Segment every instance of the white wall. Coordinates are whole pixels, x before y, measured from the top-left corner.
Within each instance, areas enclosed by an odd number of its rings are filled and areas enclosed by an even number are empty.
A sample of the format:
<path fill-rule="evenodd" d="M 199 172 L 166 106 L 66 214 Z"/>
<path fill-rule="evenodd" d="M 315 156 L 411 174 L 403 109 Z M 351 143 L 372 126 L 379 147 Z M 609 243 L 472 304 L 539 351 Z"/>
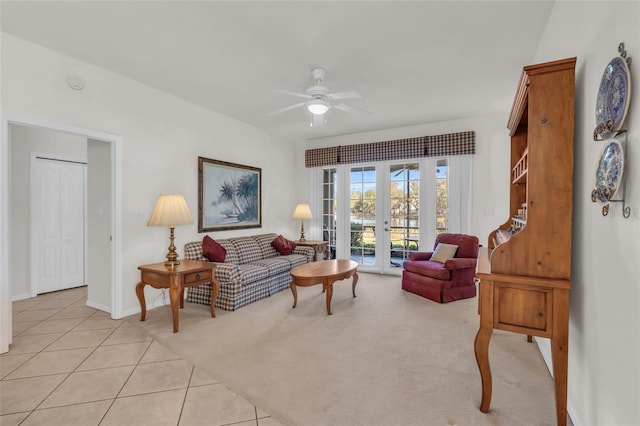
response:
<path fill-rule="evenodd" d="M 134 288 L 139 279 L 138 265 L 165 260 L 169 229 L 147 227 L 146 223 L 158 194 L 175 192 L 183 194 L 193 215 L 197 217 L 197 186 L 198 182 L 197 157 L 200 156 L 262 168 L 263 192 L 272 191 L 270 196 L 262 196 L 262 228 L 213 233 L 212 236 L 247 235 L 262 232 L 274 232 L 295 235 L 297 225 L 290 217 L 296 202 L 294 192 L 286 189 L 295 187 L 296 178 L 295 152 L 285 140 L 272 138 L 264 131 L 208 110 L 96 67 L 3 33 L 2 38 L 2 112 L 15 115 L 118 135 L 122 141 L 122 204 L 120 210 L 123 231 L 122 252 L 123 311 L 128 314 L 140 311 Z M 195 224 L 176 228 L 176 245 L 181 253 L 185 242 L 203 238 Z M 85 89 L 78 92 L 67 87 L 66 78 L 71 72 L 85 79 Z M 147 301 L 153 300 L 158 292 L 147 286 Z"/>
<path fill-rule="evenodd" d="M 509 111 L 498 114 L 398 128 L 339 136 L 308 140 L 306 145 L 307 149 L 391 140 L 405 138 L 468 131 L 472 130 L 476 132 L 476 153 L 473 157 L 471 192 L 471 214 L 470 233 L 478 236 L 482 245 L 487 245 L 488 234 L 508 219 L 508 203 L 510 168 L 509 163 L 510 141 L 506 127 Z M 514 94 L 520 74 L 513 76 Z M 302 160 L 297 161 L 304 161 L 304 152 L 301 152 Z"/>
<path fill-rule="evenodd" d="M 87 142 L 87 157 L 88 161 L 87 174 L 87 225 L 86 274 L 88 287 L 87 292 L 87 305 L 110 312 L 112 307 L 112 251 L 113 220 L 112 215 L 112 159 L 113 155 L 111 143 L 90 139 Z"/>
<path fill-rule="evenodd" d="M 12 259 L 12 290 L 11 294 L 14 299 L 19 299 L 31 297 L 30 283 L 31 259 L 30 185 L 31 153 L 49 155 L 53 158 L 61 158 L 74 159 L 87 162 L 87 147 L 86 138 L 63 132 L 54 132 L 32 127 L 10 125 L 10 135 L 12 142 L 10 148 L 11 172 L 11 191 L 12 243 L 11 251 Z"/>
<path fill-rule="evenodd" d="M 569 351 L 569 382 L 568 395 L 570 413 L 575 425 L 640 425 L 640 281 L 638 270 L 640 253 L 640 86 L 640 2 L 556 2 L 533 62 L 537 63 L 573 56 L 577 56 L 576 79 L 574 206 L 572 284 L 570 310 Z M 631 65 L 632 99 L 626 124 L 629 134 L 625 173 L 627 205 L 631 206 L 631 218 L 622 218 L 620 203 L 612 203 L 609 216 L 603 218 L 600 206 L 591 202 L 590 195 L 592 189 L 595 164 L 605 143 L 593 141 L 592 134 L 595 124 L 595 109 L 596 97 L 603 71 L 610 60 L 618 54 L 617 49 L 619 42 L 625 42 L 628 55 L 634 59 Z"/>

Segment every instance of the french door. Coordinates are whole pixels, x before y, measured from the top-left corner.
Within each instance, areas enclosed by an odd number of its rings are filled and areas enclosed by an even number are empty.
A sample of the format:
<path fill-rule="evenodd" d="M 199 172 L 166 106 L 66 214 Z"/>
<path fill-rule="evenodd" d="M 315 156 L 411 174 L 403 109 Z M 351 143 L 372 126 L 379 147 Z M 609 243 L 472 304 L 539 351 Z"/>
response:
<path fill-rule="evenodd" d="M 467 216 L 468 180 L 470 171 L 470 161 L 462 158 L 431 158 L 415 160 L 403 160 L 380 162 L 368 164 L 352 164 L 323 169 L 322 204 L 323 238 L 328 241 L 332 258 L 352 259 L 358 263 L 361 271 L 400 275 L 403 263 L 413 251 L 431 251 L 436 235 L 443 232 L 463 232 L 467 229 L 463 224 Z M 451 169 L 453 164 L 457 176 L 452 180 Z"/>
<path fill-rule="evenodd" d="M 349 167 L 349 256 L 364 268 L 387 273 L 399 273 L 404 260 L 408 258 L 409 253 L 418 249 L 420 238 L 420 166 L 418 162 L 385 162 L 381 164 Z"/>

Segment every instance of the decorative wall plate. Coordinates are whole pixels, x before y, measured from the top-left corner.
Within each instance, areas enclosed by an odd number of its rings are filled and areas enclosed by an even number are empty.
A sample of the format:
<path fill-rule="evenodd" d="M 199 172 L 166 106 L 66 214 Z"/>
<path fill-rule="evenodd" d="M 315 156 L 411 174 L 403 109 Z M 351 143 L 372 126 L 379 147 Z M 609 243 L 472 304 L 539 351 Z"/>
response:
<path fill-rule="evenodd" d="M 631 92 L 631 84 L 630 73 L 627 62 L 623 57 L 619 56 L 612 59 L 606 67 L 602 77 L 597 97 L 595 114 L 596 116 L 596 124 L 603 127 L 599 131 L 599 135 L 601 139 L 607 139 L 613 137 L 622 128 L 628 111 Z M 608 122 L 610 125 L 601 126 Z"/>
<path fill-rule="evenodd" d="M 622 144 L 613 138 L 603 149 L 596 165 L 594 184 L 594 188 L 592 192 L 592 200 L 604 204 L 608 203 L 614 196 L 618 190 L 623 177 L 624 167 L 624 154 Z"/>

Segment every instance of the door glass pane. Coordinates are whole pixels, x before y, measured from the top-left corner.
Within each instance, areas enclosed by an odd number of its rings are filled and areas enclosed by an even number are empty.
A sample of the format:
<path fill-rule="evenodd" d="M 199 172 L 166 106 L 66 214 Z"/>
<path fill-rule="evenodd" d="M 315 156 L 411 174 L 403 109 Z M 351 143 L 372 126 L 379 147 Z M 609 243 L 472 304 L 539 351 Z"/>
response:
<path fill-rule="evenodd" d="M 419 250 L 419 167 L 418 163 L 407 163 L 390 166 L 389 184 L 390 203 L 389 207 L 390 217 L 389 229 L 390 233 L 390 266 L 395 269 L 402 266 L 403 260 L 407 259 L 409 252 Z"/>
<path fill-rule="evenodd" d="M 336 222 L 337 200 L 337 170 L 334 168 L 330 169 L 325 169 L 323 172 L 323 195 L 322 210 L 323 240 L 329 242 L 329 250 L 331 258 L 335 258 L 336 248 Z"/>
<path fill-rule="evenodd" d="M 375 234 L 376 206 L 376 174 L 375 167 L 353 167 L 350 173 L 350 256 L 352 260 L 364 265 L 375 265 L 375 248 L 376 238 Z"/>
<path fill-rule="evenodd" d="M 436 234 L 440 234 L 448 231 L 449 194 L 449 175 L 448 160 L 444 159 L 437 160 L 436 175 Z"/>

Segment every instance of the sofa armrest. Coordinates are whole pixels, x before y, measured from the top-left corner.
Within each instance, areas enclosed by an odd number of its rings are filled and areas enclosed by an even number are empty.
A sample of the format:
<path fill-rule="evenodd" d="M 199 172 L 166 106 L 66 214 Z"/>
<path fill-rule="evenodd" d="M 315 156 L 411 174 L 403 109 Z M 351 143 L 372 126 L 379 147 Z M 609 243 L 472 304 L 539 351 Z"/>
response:
<path fill-rule="evenodd" d="M 229 263 L 224 263 L 212 262 L 216 264 L 215 273 L 215 277 L 222 288 L 223 286 L 227 288 L 231 287 L 239 291 L 240 287 L 240 274 L 239 270 L 238 265 L 233 264 Z"/>
<path fill-rule="evenodd" d="M 410 252 L 409 255 L 409 260 L 415 261 L 418 260 L 429 260 L 432 256 L 433 252 Z"/>
<path fill-rule="evenodd" d="M 296 246 L 291 254 L 295 254 L 305 256 L 307 259 L 307 263 L 312 262 L 313 260 L 314 254 L 314 250 L 312 247 L 306 246 Z"/>
<path fill-rule="evenodd" d="M 444 265 L 445 269 L 450 270 L 473 268 L 475 269 L 477 261 L 477 258 L 452 258 L 445 261 Z"/>

